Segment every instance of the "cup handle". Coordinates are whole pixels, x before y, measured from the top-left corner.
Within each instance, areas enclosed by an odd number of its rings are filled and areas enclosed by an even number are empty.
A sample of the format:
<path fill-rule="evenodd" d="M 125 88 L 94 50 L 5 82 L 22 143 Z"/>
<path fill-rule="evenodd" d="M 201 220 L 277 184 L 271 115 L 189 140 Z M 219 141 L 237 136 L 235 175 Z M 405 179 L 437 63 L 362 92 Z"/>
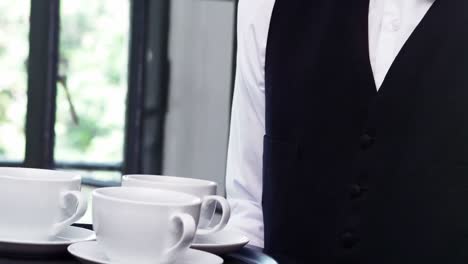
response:
<path fill-rule="evenodd" d="M 53 237 L 60 233 L 63 229 L 79 220 L 86 212 L 87 208 L 87 200 L 84 194 L 79 191 L 67 191 L 62 194 L 61 201 L 61 205 L 64 209 L 68 208 L 71 204 L 69 201 L 69 198 L 73 198 L 76 202 L 77 208 L 73 215 L 67 219 L 61 222 L 54 225 L 51 234 Z"/>
<path fill-rule="evenodd" d="M 199 235 L 206 235 L 218 232 L 223 229 L 227 224 L 230 218 L 231 212 L 230 206 L 226 199 L 220 196 L 212 195 L 214 196 L 205 196 L 203 200 L 202 206 L 202 210 L 206 210 L 207 206 L 209 202 L 214 201 L 220 204 L 222 209 L 222 214 L 220 222 L 215 226 L 210 228 L 204 229 L 198 229 L 196 234 Z"/>
<path fill-rule="evenodd" d="M 182 250 L 190 247 L 193 241 L 195 235 L 196 229 L 196 225 L 195 221 L 192 216 L 188 214 L 182 213 L 183 214 L 178 214 L 173 216 L 170 221 L 179 222 L 182 226 L 183 230 L 182 231 L 181 237 L 177 243 L 167 251 L 167 254 L 171 255 L 172 254 L 176 254 L 180 251 Z"/>

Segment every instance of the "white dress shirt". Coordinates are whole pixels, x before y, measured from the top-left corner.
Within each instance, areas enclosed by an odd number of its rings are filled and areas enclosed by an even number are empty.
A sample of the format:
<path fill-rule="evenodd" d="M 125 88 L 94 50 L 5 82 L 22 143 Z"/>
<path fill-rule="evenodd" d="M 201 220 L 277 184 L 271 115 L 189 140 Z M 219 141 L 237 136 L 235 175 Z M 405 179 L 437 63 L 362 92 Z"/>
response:
<path fill-rule="evenodd" d="M 262 195 L 263 137 L 265 133 L 265 80 L 264 76 L 265 56 L 269 25 L 274 4 L 274 0 L 240 0 L 238 14 L 238 47 L 236 80 L 233 105 L 228 155 L 226 185 L 228 199 L 232 207 L 232 216 L 228 227 L 249 237 L 252 245 L 262 247 L 264 243 L 263 215 L 262 210 Z M 370 0 L 369 15 L 369 56 L 377 88 L 381 86 L 390 67 L 397 55 L 416 27 L 420 22 L 435 0 Z"/>

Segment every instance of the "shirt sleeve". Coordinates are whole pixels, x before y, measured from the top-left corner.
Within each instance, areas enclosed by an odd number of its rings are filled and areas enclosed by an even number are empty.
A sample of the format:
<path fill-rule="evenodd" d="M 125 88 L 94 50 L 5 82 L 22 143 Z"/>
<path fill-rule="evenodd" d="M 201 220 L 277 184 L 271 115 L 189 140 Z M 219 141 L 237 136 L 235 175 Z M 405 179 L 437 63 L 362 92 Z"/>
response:
<path fill-rule="evenodd" d="M 237 65 L 233 103 L 227 164 L 226 181 L 227 196 L 232 208 L 232 215 L 228 227 L 248 236 L 253 246 L 264 247 L 264 236 L 262 202 L 262 194 L 263 138 L 265 131 L 265 82 L 264 73 L 265 55 L 269 26 L 274 0 L 240 0 L 238 12 L 238 44 Z"/>

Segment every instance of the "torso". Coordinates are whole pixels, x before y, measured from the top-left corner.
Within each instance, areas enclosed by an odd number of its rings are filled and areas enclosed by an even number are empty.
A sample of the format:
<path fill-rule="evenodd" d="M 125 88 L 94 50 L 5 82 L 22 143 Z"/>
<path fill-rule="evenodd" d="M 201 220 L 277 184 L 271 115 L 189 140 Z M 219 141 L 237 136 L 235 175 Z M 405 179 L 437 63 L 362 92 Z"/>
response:
<path fill-rule="evenodd" d="M 295 256 L 300 263 L 444 263 L 461 263 L 468 260 L 460 247 L 468 242 L 465 235 L 468 230 L 468 212 L 465 208 L 465 202 L 468 198 L 468 167 L 463 166 L 468 158 L 468 143 L 464 139 L 468 133 L 468 110 L 465 106 L 468 101 L 468 75 L 463 73 L 468 67 L 468 32 L 468 4 L 461 0 L 441 0 L 436 2 L 398 55 L 378 93 L 373 77 L 368 44 L 368 0 L 347 1 L 341 0 L 302 1 L 298 0 L 278 0 L 272 18 L 266 56 L 266 133 L 264 149 L 264 209 L 266 250 L 274 255 Z"/>

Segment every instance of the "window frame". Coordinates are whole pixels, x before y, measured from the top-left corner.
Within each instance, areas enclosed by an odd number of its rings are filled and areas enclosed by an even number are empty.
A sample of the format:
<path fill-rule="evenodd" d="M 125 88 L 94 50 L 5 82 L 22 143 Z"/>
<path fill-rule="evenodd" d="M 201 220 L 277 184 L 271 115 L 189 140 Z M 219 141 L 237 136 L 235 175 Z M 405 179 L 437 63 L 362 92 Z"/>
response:
<path fill-rule="evenodd" d="M 163 170 L 163 150 L 165 119 L 167 108 L 170 65 L 168 55 L 170 0 L 129 0 L 131 5 L 129 17 L 130 21 L 130 36 L 128 66 L 128 83 L 126 105 L 123 161 L 111 163 L 69 162 L 56 161 L 54 156 L 55 138 L 55 122 L 57 94 L 60 26 L 60 0 L 36 1 L 30 0 L 30 21 L 27 95 L 28 99 L 25 132 L 26 147 L 24 161 L 0 160 L 0 166 L 54 169 L 120 172 L 124 174 L 161 174 Z M 120 182 L 98 181 L 83 176 L 83 183 L 100 187 L 120 185 Z M 234 1 L 236 13 L 238 0 L 217 0 L 221 1 Z M 233 77 L 235 72 L 235 56 L 233 57 Z M 234 38 L 234 55 L 236 51 L 236 38 Z M 237 36 L 235 26 L 233 35 Z"/>
<path fill-rule="evenodd" d="M 126 108 L 123 162 L 107 163 L 69 162 L 56 161 L 54 156 L 56 108 L 58 75 L 60 20 L 60 0 L 36 1 L 31 0 L 30 21 L 27 94 L 28 98 L 25 131 L 25 155 L 23 161 L 14 161 L 4 160 L 0 161 L 0 166 L 56 169 L 122 172 L 123 174 L 144 173 L 160 174 L 162 170 L 162 131 L 164 131 L 164 116 L 167 103 L 167 85 L 168 75 L 167 44 L 169 0 L 130 0 L 131 8 L 129 16 L 130 24 L 130 34 L 128 70 L 128 82 Z M 96 186 L 112 186 L 118 183 L 108 181 L 102 182 L 83 177 L 83 182 Z M 152 148 L 143 153 L 145 140 L 150 137 L 154 130 L 158 131 L 157 135 L 152 141 Z M 144 154 L 153 162 L 151 167 L 144 168 L 142 160 Z M 148 51 L 157 55 L 164 63 L 154 60 L 147 60 Z M 156 79 L 146 77 L 154 74 L 160 77 Z M 146 97 L 147 94 L 157 95 L 157 98 Z M 149 110 L 147 101 L 151 102 L 153 107 Z M 148 93 L 148 87 L 157 92 Z M 158 23 L 154 23 L 151 17 L 155 17 Z M 151 129 L 145 124 L 152 123 Z"/>

